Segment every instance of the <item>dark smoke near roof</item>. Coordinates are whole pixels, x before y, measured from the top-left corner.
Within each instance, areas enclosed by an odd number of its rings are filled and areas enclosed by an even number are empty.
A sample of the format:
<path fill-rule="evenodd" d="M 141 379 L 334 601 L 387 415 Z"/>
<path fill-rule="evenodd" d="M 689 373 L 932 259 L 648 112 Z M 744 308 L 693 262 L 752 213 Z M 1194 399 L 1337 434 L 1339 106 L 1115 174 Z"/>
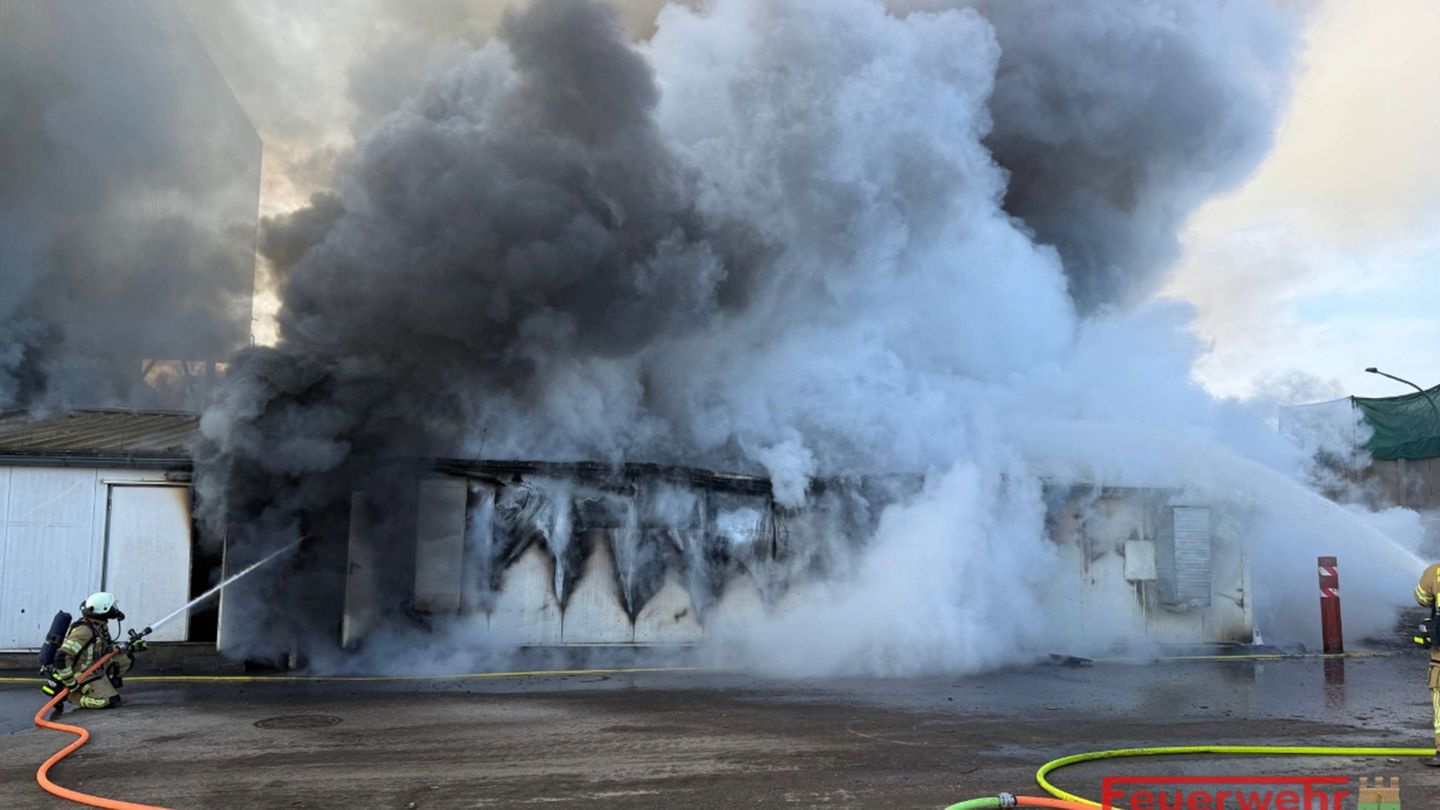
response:
<path fill-rule="evenodd" d="M 308 208 L 266 224 L 260 244 L 286 281 L 282 348 L 249 350 L 237 357 L 223 403 L 206 418 L 217 441 L 202 449 L 211 504 L 225 501 L 256 535 L 292 530 L 298 517 L 331 507 L 354 489 L 387 489 L 385 457 L 415 452 L 454 453 L 478 413 L 470 397 L 488 391 L 521 399 L 542 395 L 547 382 L 538 354 L 579 358 L 624 356 L 662 335 L 690 329 L 719 311 L 717 292 L 725 282 L 724 244 L 694 208 L 695 178 L 672 158 L 652 119 L 658 93 L 651 72 L 608 7 L 574 1 L 538 3 L 524 15 L 508 15 L 499 33 L 509 48 L 489 48 L 430 84 L 418 98 L 378 126 L 337 196 L 318 196 Z M 251 511 L 246 494 L 286 491 L 282 499 L 260 494 Z"/>
<path fill-rule="evenodd" d="M 996 127 L 985 142 L 1011 174 L 1004 207 L 1034 230 L 1037 239 L 1059 248 L 1074 297 L 1082 310 L 1132 303 L 1152 291 L 1178 250 L 1176 235 L 1191 211 L 1208 197 L 1239 184 L 1269 148 L 1278 113 L 1288 90 L 1289 49 L 1273 46 L 1288 39 L 1285 21 L 1267 3 L 1117 3 L 1104 0 L 981 0 L 973 4 L 995 27 L 1002 53 L 991 107 Z"/>
<path fill-rule="evenodd" d="M 1087 314 L 1131 303 L 1153 287 L 1175 250 L 1176 230 L 1196 204 L 1244 176 L 1264 154 L 1284 92 L 1293 43 L 1289 24 L 1269 2 L 880 3 L 876 0 L 719 0 L 700 11 L 666 8 L 650 41 L 634 45 L 610 8 L 587 0 L 539 0 L 505 17 L 497 39 L 441 73 L 370 133 L 334 191 L 294 214 L 265 222 L 261 245 L 284 281 L 280 346 L 241 353 L 220 400 L 205 417 L 199 459 L 208 519 L 240 545 L 270 546 L 342 514 L 352 491 L 403 493 L 411 469 L 393 459 L 425 455 L 674 461 L 767 472 L 780 504 L 798 505 L 817 472 L 945 470 L 962 459 L 988 457 L 1010 473 L 1009 419 L 1129 419 L 1103 410 L 1113 391 L 1137 378 L 1175 420 L 1203 398 L 1186 381 L 1187 360 L 1157 359 L 1176 339 L 1153 340 L 1158 319 L 1089 329 Z"/>
<path fill-rule="evenodd" d="M 0 324 L 0 408 L 17 404 L 38 407 L 121 404 L 178 406 L 176 392 L 154 391 L 142 382 L 143 360 L 222 361 L 249 341 L 261 141 L 174 5 L 166 0 L 118 4 L 57 0 L 47 3 L 0 3 Z"/>
<path fill-rule="evenodd" d="M 409 108 L 385 121 L 366 145 L 340 199 L 344 214 L 313 232 L 285 292 L 284 337 L 299 348 L 392 356 L 428 376 L 427 364 L 454 362 L 466 375 L 493 374 L 494 385 L 524 384 L 530 375 L 525 329 L 543 329 L 553 351 L 576 356 L 630 353 L 663 334 L 691 328 L 715 311 L 715 294 L 725 278 L 725 245 L 694 207 L 694 178 L 673 159 L 652 118 L 657 93 L 651 72 L 608 9 L 590 4 L 543 3 L 527 14 L 507 17 L 500 32 L 514 57 L 513 87 L 486 87 L 493 74 L 463 69 L 433 84 Z M 324 201 L 274 226 L 327 216 Z M 272 249 L 271 259 L 283 264 L 284 252 Z"/>

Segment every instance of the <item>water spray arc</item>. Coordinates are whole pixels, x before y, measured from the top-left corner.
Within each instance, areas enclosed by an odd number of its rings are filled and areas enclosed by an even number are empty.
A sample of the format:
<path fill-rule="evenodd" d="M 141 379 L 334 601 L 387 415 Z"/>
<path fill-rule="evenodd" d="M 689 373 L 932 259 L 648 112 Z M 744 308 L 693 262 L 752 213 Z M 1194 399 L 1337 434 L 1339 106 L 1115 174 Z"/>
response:
<path fill-rule="evenodd" d="M 308 538 L 301 537 L 276 550 L 238 572 L 224 579 L 215 586 L 147 626 L 141 631 L 131 631 L 131 640 L 148 635 L 198 605 L 219 594 L 222 590 L 295 547 Z"/>

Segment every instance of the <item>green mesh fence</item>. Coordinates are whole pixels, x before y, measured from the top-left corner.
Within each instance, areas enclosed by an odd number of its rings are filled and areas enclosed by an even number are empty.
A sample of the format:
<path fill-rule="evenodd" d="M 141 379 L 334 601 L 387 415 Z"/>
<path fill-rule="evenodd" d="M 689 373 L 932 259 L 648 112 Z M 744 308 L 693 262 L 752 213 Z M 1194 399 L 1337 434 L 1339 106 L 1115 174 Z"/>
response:
<path fill-rule="evenodd" d="M 1368 398 L 1352 397 L 1351 401 L 1363 420 L 1373 431 L 1364 446 L 1373 458 L 1386 460 L 1401 459 L 1414 460 L 1440 457 L 1440 385 L 1422 395 L 1418 392 L 1410 395 L 1385 398 Z"/>

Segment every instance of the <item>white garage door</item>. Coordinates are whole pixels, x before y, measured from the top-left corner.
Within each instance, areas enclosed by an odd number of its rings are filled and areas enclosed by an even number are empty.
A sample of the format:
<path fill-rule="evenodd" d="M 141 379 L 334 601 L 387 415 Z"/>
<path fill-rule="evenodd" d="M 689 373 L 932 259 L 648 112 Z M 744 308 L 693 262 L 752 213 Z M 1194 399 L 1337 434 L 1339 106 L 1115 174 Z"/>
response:
<path fill-rule="evenodd" d="M 0 467 L 0 649 L 33 649 L 39 647 L 57 609 L 77 613 L 79 603 L 97 586 L 98 546 L 92 533 L 95 509 L 95 471 L 20 467 Z"/>
<path fill-rule="evenodd" d="M 115 484 L 109 487 L 110 500 L 105 557 L 105 588 L 115 594 L 119 605 L 126 615 L 126 628 L 140 629 L 148 622 L 154 622 L 189 600 L 191 565 L 191 531 L 190 490 L 183 486 L 144 486 Z M 159 641 L 183 641 L 187 637 L 188 617 L 180 616 L 156 631 L 150 638 Z"/>

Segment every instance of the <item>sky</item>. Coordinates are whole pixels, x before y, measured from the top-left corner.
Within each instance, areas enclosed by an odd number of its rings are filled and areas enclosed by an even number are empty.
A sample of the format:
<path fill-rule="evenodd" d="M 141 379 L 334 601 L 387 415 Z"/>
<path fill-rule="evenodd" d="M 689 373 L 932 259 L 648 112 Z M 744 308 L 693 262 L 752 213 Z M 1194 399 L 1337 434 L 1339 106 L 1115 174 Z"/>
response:
<path fill-rule="evenodd" d="M 1184 253 L 1163 295 L 1190 301 L 1197 310 L 1192 329 L 1210 344 L 1194 375 L 1217 395 L 1301 400 L 1332 395 L 1390 396 L 1411 390 L 1395 382 L 1363 372 L 1370 365 L 1427 386 L 1440 384 L 1440 217 L 1440 48 L 1440 4 L 1431 0 L 1329 0 L 1319 6 L 1309 24 L 1306 47 L 1292 102 L 1268 158 L 1239 191 L 1204 206 L 1190 221 L 1183 238 Z"/>
<path fill-rule="evenodd" d="M 1440 379 L 1440 243 L 1440 95 L 1434 86 L 1440 65 L 1440 3 L 1435 0 L 1319 0 L 1307 23 L 1305 50 L 1291 102 L 1269 156 L 1243 187 L 1200 208 L 1184 231 L 1182 255 L 1158 297 L 1180 299 L 1195 308 L 1191 327 L 1207 347 L 1194 365 L 1194 377 L 1215 395 L 1302 403 L 1344 395 L 1385 396 L 1406 392 L 1400 384 L 1362 372 L 1370 365 L 1430 386 Z M 425 0 L 410 5 L 368 0 L 299 5 L 283 0 L 224 0 L 185 9 L 265 141 L 261 214 L 274 215 L 292 211 L 328 185 L 358 135 L 412 92 L 428 73 L 487 38 L 508 0 Z M 256 307 L 256 342 L 274 341 L 274 295 L 263 291 Z M 643 36 L 663 0 L 629 0 L 626 20 Z"/>

